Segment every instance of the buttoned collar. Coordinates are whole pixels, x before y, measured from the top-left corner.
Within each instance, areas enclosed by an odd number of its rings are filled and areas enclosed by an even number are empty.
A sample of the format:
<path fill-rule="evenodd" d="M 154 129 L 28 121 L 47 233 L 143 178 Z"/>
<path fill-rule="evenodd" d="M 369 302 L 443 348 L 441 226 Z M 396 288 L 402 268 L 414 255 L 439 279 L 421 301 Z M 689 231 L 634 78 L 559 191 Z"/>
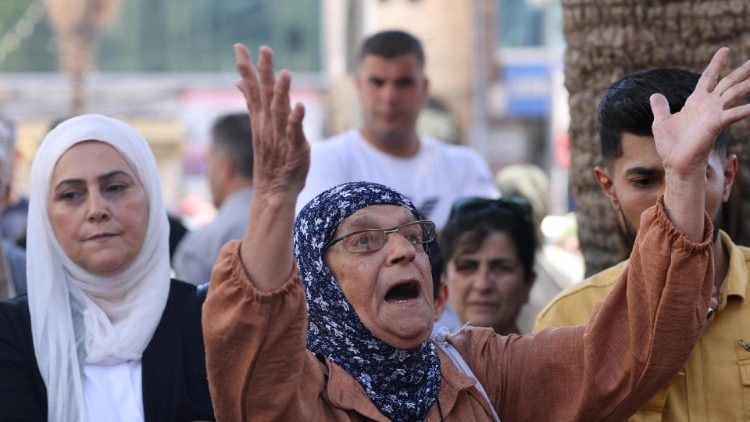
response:
<path fill-rule="evenodd" d="M 739 247 L 735 245 L 727 233 L 721 230 L 720 234 L 722 243 L 728 252 L 729 262 L 727 273 L 724 279 L 721 295 L 721 300 L 719 309 L 723 309 L 726 305 L 728 297 L 737 297 L 744 300 L 747 289 L 748 281 L 748 272 L 745 255 Z"/>

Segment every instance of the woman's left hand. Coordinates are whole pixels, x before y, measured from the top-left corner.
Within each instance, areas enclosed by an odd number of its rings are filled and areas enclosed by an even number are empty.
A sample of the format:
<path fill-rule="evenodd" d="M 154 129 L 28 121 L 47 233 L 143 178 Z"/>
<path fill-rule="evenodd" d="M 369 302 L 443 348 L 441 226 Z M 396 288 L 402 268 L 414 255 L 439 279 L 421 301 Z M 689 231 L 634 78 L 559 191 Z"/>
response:
<path fill-rule="evenodd" d="M 237 43 L 234 47 L 237 68 L 241 78 L 237 85 L 244 95 L 251 120 L 253 139 L 254 168 L 253 183 L 255 194 L 269 200 L 279 199 L 296 201 L 297 196 L 304 186 L 310 162 L 310 149 L 303 130 L 304 107 L 298 102 L 291 110 L 289 95 L 291 77 L 288 71 L 282 70 L 276 79 L 273 68 L 273 51 L 268 47 L 264 46 L 259 49 L 259 57 L 257 68 L 252 64 L 250 53 L 244 45 Z"/>
<path fill-rule="evenodd" d="M 256 288 L 262 291 L 271 291 L 277 289 L 287 281 L 294 266 L 292 250 L 292 236 L 297 198 L 304 185 L 310 163 L 310 149 L 302 128 L 304 109 L 300 103 L 291 110 L 289 95 L 291 77 L 286 70 L 282 70 L 277 79 L 273 73 L 273 51 L 267 47 L 260 47 L 257 68 L 253 66 L 247 47 L 237 43 L 234 47 L 237 68 L 241 77 L 237 85 L 244 95 L 251 121 L 254 162 L 253 175 L 253 197 L 247 230 L 241 244 L 241 258 L 245 269 Z"/>

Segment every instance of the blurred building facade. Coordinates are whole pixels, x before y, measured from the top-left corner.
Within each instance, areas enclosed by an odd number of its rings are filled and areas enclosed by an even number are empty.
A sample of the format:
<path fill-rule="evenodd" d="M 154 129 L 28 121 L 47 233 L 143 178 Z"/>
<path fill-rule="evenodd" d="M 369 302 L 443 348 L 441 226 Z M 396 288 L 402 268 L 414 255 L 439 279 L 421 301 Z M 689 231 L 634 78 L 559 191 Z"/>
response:
<path fill-rule="evenodd" d="M 92 70 L 86 78 L 85 110 L 122 117 L 138 127 L 155 148 L 165 186 L 165 196 L 171 207 L 190 192 L 206 195 L 203 161 L 209 124 L 220 113 L 242 109 L 244 104 L 234 85 L 236 80 L 231 44 L 240 41 L 252 47 L 266 43 L 275 49 L 278 65 L 294 71 L 293 97 L 307 105 L 306 131 L 312 142 L 359 123 L 358 103 L 352 79 L 359 43 L 364 36 L 386 28 L 401 28 L 416 34 L 424 43 L 433 98 L 419 121 L 423 130 L 448 141 L 471 145 L 481 152 L 495 170 L 514 162 L 534 162 L 550 172 L 557 198 L 553 200 L 553 211 L 565 211 L 567 188 L 565 172 L 567 114 L 562 81 L 562 43 L 559 4 L 546 0 L 317 0 L 300 2 L 293 0 L 224 0 L 217 2 L 186 0 L 120 0 L 119 15 L 100 39 Z M 65 75 L 58 72 L 55 36 L 45 13 L 45 0 L 3 0 L 0 7 L 0 112 L 18 121 L 20 144 L 27 165 L 52 120 L 69 115 L 71 88 Z M 26 182 L 23 166 L 16 175 L 21 186 Z"/>
<path fill-rule="evenodd" d="M 98 50 L 91 70 L 85 78 L 84 111 L 112 115 L 126 120 L 142 133 L 154 150 L 162 177 L 166 202 L 174 209 L 183 196 L 195 193 L 208 199 L 204 160 L 209 125 L 218 114 L 245 109 L 244 101 L 234 86 L 236 79 L 232 43 L 243 42 L 250 46 L 265 44 L 275 47 L 277 63 L 295 71 L 294 99 L 305 102 L 308 107 L 307 131 L 313 139 L 322 136 L 319 100 L 324 90 L 320 41 L 320 1 L 297 2 L 293 0 L 225 0 L 218 2 L 171 0 L 119 0 L 119 14 L 98 40 Z M 0 7 L 0 112 L 17 121 L 21 155 L 15 181 L 23 191 L 28 179 L 28 167 L 51 122 L 71 115 L 71 86 L 68 76 L 58 71 L 59 40 L 50 22 L 57 2 L 42 0 L 4 0 Z M 92 2 L 76 1 L 67 2 L 70 8 L 81 7 Z"/>

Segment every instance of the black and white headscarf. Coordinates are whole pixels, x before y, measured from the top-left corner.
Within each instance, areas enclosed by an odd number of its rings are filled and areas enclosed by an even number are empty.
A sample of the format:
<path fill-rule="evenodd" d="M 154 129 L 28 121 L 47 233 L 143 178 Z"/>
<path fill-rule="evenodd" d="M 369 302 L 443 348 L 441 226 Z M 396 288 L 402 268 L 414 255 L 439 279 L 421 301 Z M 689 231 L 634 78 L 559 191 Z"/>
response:
<path fill-rule="evenodd" d="M 366 182 L 353 182 L 336 186 L 318 195 L 303 208 L 296 219 L 294 234 L 294 251 L 302 281 L 305 285 L 309 317 L 307 348 L 314 353 L 325 356 L 343 368 L 356 379 L 379 410 L 386 416 L 395 421 L 406 421 L 423 420 L 437 399 L 441 379 L 439 359 L 434 345 L 429 341 L 409 350 L 396 349 L 373 335 L 364 325 L 343 293 L 323 257 L 325 245 L 332 237 L 341 222 L 356 211 L 371 205 L 399 205 L 408 209 L 419 219 L 418 211 L 406 197 L 383 185 Z"/>

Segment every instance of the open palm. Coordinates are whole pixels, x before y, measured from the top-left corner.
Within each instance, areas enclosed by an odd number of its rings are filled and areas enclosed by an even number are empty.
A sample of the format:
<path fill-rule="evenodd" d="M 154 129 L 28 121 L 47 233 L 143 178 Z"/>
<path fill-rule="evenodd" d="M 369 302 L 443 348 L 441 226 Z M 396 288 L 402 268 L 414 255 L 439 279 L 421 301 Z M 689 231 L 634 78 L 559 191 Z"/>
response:
<path fill-rule="evenodd" d="M 728 48 L 721 48 L 715 54 L 699 80 L 693 93 L 687 100 L 684 107 L 677 113 L 671 114 L 666 98 L 660 94 L 654 94 L 651 98 L 651 106 L 654 116 L 653 131 L 657 152 L 662 159 L 666 169 L 674 170 L 679 174 L 687 175 L 705 168 L 708 156 L 717 137 L 729 125 L 750 115 L 750 104 L 735 105 L 750 92 L 750 60 L 720 80 L 719 75 L 727 60 Z"/>
<path fill-rule="evenodd" d="M 253 64 L 247 48 L 241 44 L 235 44 L 236 65 L 241 77 L 237 85 L 244 95 L 250 115 L 253 135 L 254 167 L 253 184 L 256 192 L 272 196 L 296 197 L 304 185 L 310 162 L 310 149 L 302 128 L 302 123 L 304 116 L 304 107 L 298 103 L 291 109 L 289 96 L 291 77 L 286 70 L 282 70 L 276 79 L 273 68 L 273 51 L 267 47 L 260 47 L 257 69 Z"/>

